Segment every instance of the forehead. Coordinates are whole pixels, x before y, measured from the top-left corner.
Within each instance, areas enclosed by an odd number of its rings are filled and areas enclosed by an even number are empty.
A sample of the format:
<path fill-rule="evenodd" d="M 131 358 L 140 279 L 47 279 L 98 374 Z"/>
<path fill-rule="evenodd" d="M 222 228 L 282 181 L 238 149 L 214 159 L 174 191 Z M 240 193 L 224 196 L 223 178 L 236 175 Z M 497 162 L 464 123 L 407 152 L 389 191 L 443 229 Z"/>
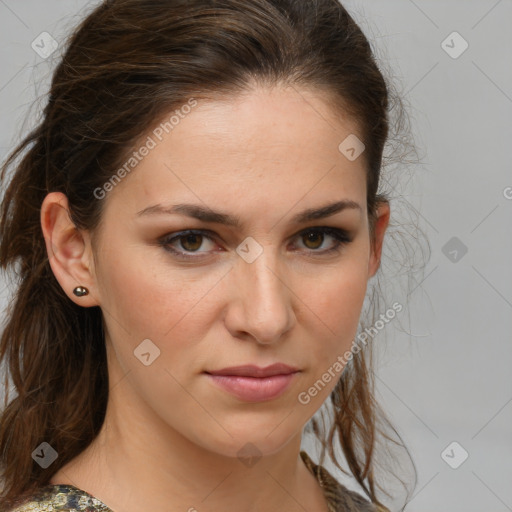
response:
<path fill-rule="evenodd" d="M 175 140 L 181 144 L 185 141 L 189 149 L 194 147 L 199 148 L 207 146 L 212 157 L 218 159 L 234 158 L 263 161 L 276 156 L 283 159 L 283 163 L 304 158 L 333 163 L 339 160 L 339 144 L 350 134 L 359 133 L 359 127 L 347 116 L 341 114 L 330 106 L 320 92 L 315 93 L 309 90 L 301 90 L 294 86 L 284 87 L 264 88 L 258 87 L 237 96 L 214 101 L 200 101 L 190 114 L 186 115 L 172 131 Z M 194 156 L 201 158 L 205 153 L 199 152 L 194 155 L 187 155 L 187 160 Z M 186 141 L 176 139 L 185 130 Z M 171 139 L 173 135 L 165 133 L 162 137 Z M 184 155 L 176 152 L 177 158 Z M 169 139 L 169 147 L 174 146 Z"/>
<path fill-rule="evenodd" d="M 271 89 L 257 88 L 236 97 L 213 100 L 198 100 L 194 107 L 167 113 L 141 139 L 140 144 L 152 147 L 129 174 L 111 193 L 109 200 L 122 194 L 126 206 L 138 211 L 154 203 L 170 202 L 175 198 L 201 200 L 209 207 L 219 206 L 218 196 L 235 203 L 243 196 L 261 204 L 275 202 L 294 203 L 308 196 L 312 200 L 317 196 L 339 199 L 343 197 L 363 202 L 366 194 L 366 175 L 363 155 L 351 162 L 338 148 L 350 136 L 361 137 L 357 124 L 331 107 L 321 93 L 292 87 L 277 87 Z"/>

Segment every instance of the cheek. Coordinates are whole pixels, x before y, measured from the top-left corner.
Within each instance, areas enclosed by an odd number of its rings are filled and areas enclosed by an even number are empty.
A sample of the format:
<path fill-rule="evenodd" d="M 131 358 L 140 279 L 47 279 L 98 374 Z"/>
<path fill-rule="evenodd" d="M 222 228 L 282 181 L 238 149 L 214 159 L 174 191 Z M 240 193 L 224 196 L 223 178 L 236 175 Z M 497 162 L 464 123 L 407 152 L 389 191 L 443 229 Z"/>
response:
<path fill-rule="evenodd" d="M 324 273 L 324 278 L 321 283 L 310 280 L 306 281 L 308 288 L 300 292 L 302 300 L 313 313 L 318 317 L 318 321 L 324 325 L 325 332 L 344 339 L 348 336 L 355 334 L 367 289 L 367 265 L 358 263 L 354 265 L 340 265 L 331 273 Z"/>
<path fill-rule="evenodd" d="M 213 277 L 198 279 L 197 274 L 190 269 L 179 269 L 165 262 L 165 257 L 160 257 L 153 248 L 138 246 L 120 253 L 105 254 L 101 263 L 101 273 L 97 277 L 101 285 L 102 307 L 105 317 L 107 332 L 114 350 L 111 365 L 115 370 L 119 365 L 128 376 L 126 381 L 131 383 L 130 394 L 135 389 L 134 400 L 141 396 L 141 409 L 149 405 L 148 414 L 153 411 L 168 424 L 181 425 L 183 432 L 190 428 L 186 422 L 192 416 L 204 414 L 200 406 L 183 391 L 183 385 L 187 386 L 195 371 L 196 361 L 200 359 L 200 341 L 204 326 L 197 314 L 201 309 L 201 302 L 218 279 Z M 144 353 L 149 353 L 150 365 L 145 365 L 142 358 Z M 153 254 L 153 259 L 149 262 L 147 254 Z M 182 419 L 175 414 L 179 411 Z M 143 341 L 150 339 L 152 344 Z M 172 402 L 173 408 L 167 407 Z"/>
<path fill-rule="evenodd" d="M 361 264 L 362 258 L 354 264 L 339 265 L 337 272 L 326 279 L 321 287 L 312 287 L 309 279 L 309 290 L 314 289 L 314 293 L 309 294 L 304 302 L 307 306 L 309 320 L 304 321 L 305 326 L 312 326 L 308 338 L 308 345 L 303 348 L 309 355 L 310 370 L 304 377 L 299 388 L 297 397 L 299 402 L 311 416 L 329 396 L 340 378 L 348 361 L 346 353 L 350 352 L 356 335 L 367 286 L 367 264 Z"/>
<path fill-rule="evenodd" d="M 110 337 L 113 341 L 120 340 L 132 350 L 144 339 L 149 338 L 161 349 L 169 349 L 172 340 L 172 351 L 179 350 L 180 344 L 185 344 L 190 348 L 203 324 L 198 319 L 198 313 L 203 310 L 210 293 L 214 293 L 216 284 L 223 275 L 223 271 L 205 271 L 201 273 L 192 268 L 179 268 L 166 260 L 166 254 L 159 255 L 154 248 L 140 246 L 120 254 L 105 254 L 102 260 L 101 271 L 97 276 L 101 291 L 102 303 L 101 307 L 105 314 Z M 129 345 L 126 338 L 130 339 Z"/>
<path fill-rule="evenodd" d="M 366 291 L 366 281 L 357 279 L 353 276 L 348 277 L 338 276 L 336 281 L 323 289 L 308 294 L 306 303 L 319 318 L 330 332 L 335 335 L 343 334 L 345 327 L 358 320 Z"/>
<path fill-rule="evenodd" d="M 309 335 L 310 345 L 307 349 L 311 355 L 311 361 L 314 366 L 312 378 L 315 380 L 335 363 L 341 355 L 345 361 L 344 353 L 350 351 L 357 332 L 360 317 L 367 289 L 367 266 L 364 257 L 348 260 L 337 266 L 336 271 L 325 276 L 321 285 L 313 285 L 314 281 L 308 279 L 308 288 L 300 292 L 309 315 L 309 321 L 305 321 L 304 327 L 312 326 Z M 339 368 L 335 372 L 337 378 L 342 374 Z M 326 388 L 322 394 L 325 399 L 328 390 Z M 334 386 L 334 380 L 329 386 Z"/>

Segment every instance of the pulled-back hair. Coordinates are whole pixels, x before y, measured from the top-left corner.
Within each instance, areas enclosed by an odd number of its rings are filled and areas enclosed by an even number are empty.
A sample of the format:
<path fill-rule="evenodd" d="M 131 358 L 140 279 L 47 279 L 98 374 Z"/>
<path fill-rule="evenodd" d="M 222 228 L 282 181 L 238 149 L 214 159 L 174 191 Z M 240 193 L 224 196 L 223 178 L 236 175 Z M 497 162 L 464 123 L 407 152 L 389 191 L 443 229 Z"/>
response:
<path fill-rule="evenodd" d="M 246 92 L 255 84 L 266 86 L 287 85 L 318 91 L 335 112 L 356 120 L 363 143 L 371 240 L 378 205 L 389 199 L 378 191 L 385 145 L 389 135 L 390 87 L 376 63 L 368 39 L 338 0 L 110 0 L 94 8 L 71 35 L 54 74 L 42 118 L 33 131 L 13 150 L 3 167 L 1 177 L 5 190 L 0 212 L 0 267 L 15 270 L 17 288 L 9 305 L 0 344 L 0 361 L 5 364 L 7 386 L 9 377 L 17 394 L 9 403 L 7 392 L 0 427 L 0 476 L 4 483 L 0 509 L 7 509 L 47 483 L 57 471 L 86 448 L 98 434 L 105 418 L 109 384 L 101 307 L 81 308 L 66 296 L 51 269 L 40 223 L 41 204 L 48 193 L 58 190 L 67 196 L 72 220 L 77 228 L 92 231 L 101 223 L 103 203 L 94 192 L 102 188 L 134 148 L 140 137 L 166 114 L 193 99 L 228 98 Z M 371 342 L 347 364 L 331 396 L 333 423 L 325 433 L 314 418 L 311 427 L 337 467 L 345 471 L 333 444 L 339 441 L 351 474 L 374 503 L 388 510 L 379 499 L 374 460 L 378 435 L 388 436 L 377 426 L 381 413 L 374 394 L 370 361 Z M 60 454 L 47 470 L 34 463 L 31 452 L 45 440 Z"/>

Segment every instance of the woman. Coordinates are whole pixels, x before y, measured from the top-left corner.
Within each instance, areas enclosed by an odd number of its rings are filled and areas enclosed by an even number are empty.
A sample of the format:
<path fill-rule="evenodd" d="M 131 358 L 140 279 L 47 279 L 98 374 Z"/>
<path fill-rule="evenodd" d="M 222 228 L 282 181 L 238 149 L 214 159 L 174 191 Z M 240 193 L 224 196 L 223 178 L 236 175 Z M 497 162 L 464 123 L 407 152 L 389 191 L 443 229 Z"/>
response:
<path fill-rule="evenodd" d="M 2 171 L 15 167 L 2 203 L 0 260 L 4 269 L 17 265 L 19 286 L 2 335 L 0 357 L 5 360 L 18 396 L 4 408 L 0 432 L 3 478 L 2 510 L 96 510 L 132 512 L 144 510 L 386 511 L 375 474 L 378 411 L 367 361 L 371 344 L 356 334 L 369 280 L 377 273 L 390 216 L 389 199 L 377 192 L 384 146 L 388 136 L 388 87 L 374 60 L 369 43 L 347 12 L 336 0 L 112 0 L 95 8 L 76 30 L 54 75 L 42 122 L 13 153 Z M 346 488 L 300 447 L 306 425 L 310 426 L 340 470 L 338 440 L 351 473 L 367 497 Z M 332 423 L 325 433 L 314 416 L 325 401 L 332 406 Z"/>

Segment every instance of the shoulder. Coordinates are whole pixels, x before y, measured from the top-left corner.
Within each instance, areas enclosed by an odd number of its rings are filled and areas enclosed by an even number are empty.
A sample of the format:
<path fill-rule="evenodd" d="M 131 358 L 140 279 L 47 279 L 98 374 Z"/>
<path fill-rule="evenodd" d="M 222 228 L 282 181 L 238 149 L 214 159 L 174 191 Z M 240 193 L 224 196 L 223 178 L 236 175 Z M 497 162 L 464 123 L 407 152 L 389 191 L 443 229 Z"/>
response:
<path fill-rule="evenodd" d="M 55 485 L 48 485 L 41 488 L 21 504 L 9 510 L 8 512 L 68 512 L 72 511 L 89 512 L 113 512 L 108 507 L 99 500 L 88 493 L 71 485 L 59 484 Z"/>
<path fill-rule="evenodd" d="M 336 480 L 324 467 L 313 462 L 306 452 L 301 449 L 300 454 L 305 464 L 318 480 L 323 489 L 330 508 L 334 512 L 340 511 L 353 512 L 377 512 L 380 510 L 375 505 L 359 494 L 347 488 Z"/>

